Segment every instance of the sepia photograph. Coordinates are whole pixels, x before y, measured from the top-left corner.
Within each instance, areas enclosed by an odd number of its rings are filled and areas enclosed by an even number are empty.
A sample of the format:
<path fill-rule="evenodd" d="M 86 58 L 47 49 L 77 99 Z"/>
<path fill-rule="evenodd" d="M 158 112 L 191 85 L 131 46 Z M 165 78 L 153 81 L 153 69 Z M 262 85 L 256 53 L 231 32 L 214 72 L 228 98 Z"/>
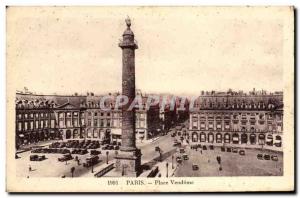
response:
<path fill-rule="evenodd" d="M 12 192 L 208 192 L 261 191 L 294 191 L 294 10 L 293 6 L 197 7 L 112 7 L 90 6 L 6 6 L 6 40 L 7 132 L 6 150 L 7 191 Z"/>

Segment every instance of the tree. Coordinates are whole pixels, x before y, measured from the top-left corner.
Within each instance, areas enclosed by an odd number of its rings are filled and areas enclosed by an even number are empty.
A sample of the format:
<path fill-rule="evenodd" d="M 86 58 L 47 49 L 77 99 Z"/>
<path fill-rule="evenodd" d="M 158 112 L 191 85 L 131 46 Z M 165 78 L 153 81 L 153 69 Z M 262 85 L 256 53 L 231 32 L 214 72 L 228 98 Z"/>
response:
<path fill-rule="evenodd" d="M 72 178 L 73 178 L 75 170 L 75 167 L 72 167 L 71 170 Z"/>

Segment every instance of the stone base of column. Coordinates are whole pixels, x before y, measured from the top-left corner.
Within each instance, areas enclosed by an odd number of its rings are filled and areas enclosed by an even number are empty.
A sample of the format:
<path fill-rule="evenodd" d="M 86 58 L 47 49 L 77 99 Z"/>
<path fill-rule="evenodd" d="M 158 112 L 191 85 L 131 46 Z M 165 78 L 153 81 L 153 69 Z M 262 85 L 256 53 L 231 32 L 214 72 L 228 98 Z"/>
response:
<path fill-rule="evenodd" d="M 127 152 L 121 151 L 119 152 L 117 156 L 115 156 L 116 161 L 115 166 L 115 171 L 119 176 L 130 177 L 137 177 L 141 174 L 142 170 L 141 165 L 141 153 L 139 149 L 137 149 L 134 151 Z"/>

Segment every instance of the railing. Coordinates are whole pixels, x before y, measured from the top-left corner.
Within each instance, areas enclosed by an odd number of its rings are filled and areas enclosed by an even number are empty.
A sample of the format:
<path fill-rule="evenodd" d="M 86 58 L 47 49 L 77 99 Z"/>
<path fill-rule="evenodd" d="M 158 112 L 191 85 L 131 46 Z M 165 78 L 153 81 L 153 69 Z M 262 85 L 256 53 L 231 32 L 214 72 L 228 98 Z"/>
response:
<path fill-rule="evenodd" d="M 156 166 L 152 168 L 151 171 L 147 177 L 155 177 L 159 171 L 159 170 L 158 166 Z"/>
<path fill-rule="evenodd" d="M 101 170 L 93 176 L 97 177 L 101 177 L 107 173 L 114 168 L 114 163 L 113 163 L 109 165 L 108 166 Z"/>

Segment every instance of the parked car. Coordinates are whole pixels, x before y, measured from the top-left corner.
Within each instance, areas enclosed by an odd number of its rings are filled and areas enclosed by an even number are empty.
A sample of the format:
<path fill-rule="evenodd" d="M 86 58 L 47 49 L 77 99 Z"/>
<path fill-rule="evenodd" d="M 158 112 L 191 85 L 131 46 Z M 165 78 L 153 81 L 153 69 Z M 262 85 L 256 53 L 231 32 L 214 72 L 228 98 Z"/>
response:
<path fill-rule="evenodd" d="M 179 151 L 181 153 L 185 153 L 185 152 L 184 148 L 180 148 Z"/>
<path fill-rule="evenodd" d="M 276 155 L 272 155 L 271 157 L 272 161 L 278 161 L 278 156 Z"/>
<path fill-rule="evenodd" d="M 229 147 L 228 146 L 226 151 L 228 152 L 231 152 L 231 148 Z"/>
<path fill-rule="evenodd" d="M 188 160 L 189 158 L 187 154 L 183 154 L 182 158 L 184 159 L 182 160 Z"/>
<path fill-rule="evenodd" d="M 38 156 L 38 161 L 42 161 L 46 159 L 45 155 L 42 155 Z"/>
<path fill-rule="evenodd" d="M 213 145 L 209 145 L 209 149 L 212 150 L 214 150 L 214 146 Z"/>
<path fill-rule="evenodd" d="M 206 145 L 203 145 L 202 149 L 204 150 L 208 150 L 207 149 Z"/>
<path fill-rule="evenodd" d="M 245 150 L 239 150 L 239 154 L 241 155 L 245 155 Z"/>
<path fill-rule="evenodd" d="M 97 155 L 101 154 L 101 151 L 95 150 L 91 150 L 90 153 L 92 155 Z"/>
<path fill-rule="evenodd" d="M 281 147 L 282 145 L 282 140 L 281 136 L 277 135 L 275 138 L 274 146 L 275 145 L 277 147 Z"/>
<path fill-rule="evenodd" d="M 182 158 L 178 156 L 177 158 L 176 156 L 176 160 L 178 163 L 182 163 Z"/>
<path fill-rule="evenodd" d="M 171 137 L 175 137 L 176 135 L 176 133 L 172 133 L 171 136 Z"/>
<path fill-rule="evenodd" d="M 119 150 L 119 146 L 117 145 L 115 145 L 113 149 L 115 150 Z"/>
<path fill-rule="evenodd" d="M 270 133 L 268 136 L 267 134 L 266 143 L 268 146 L 273 146 L 273 137 Z"/>
<path fill-rule="evenodd" d="M 262 160 L 263 158 L 263 154 L 257 154 L 257 159 Z"/>
<path fill-rule="evenodd" d="M 38 155 L 30 155 L 30 161 L 37 161 L 38 157 Z"/>
<path fill-rule="evenodd" d="M 238 153 L 238 148 L 232 148 L 232 152 L 234 153 Z"/>
<path fill-rule="evenodd" d="M 68 161 L 74 158 L 72 156 L 71 154 L 64 154 L 62 157 L 58 158 L 58 161 L 65 162 L 63 161 Z"/>
<path fill-rule="evenodd" d="M 221 147 L 221 152 L 225 152 L 225 147 Z"/>
<path fill-rule="evenodd" d="M 85 167 L 89 167 L 94 165 L 98 163 L 99 161 L 99 157 L 95 155 L 93 156 L 89 156 L 91 157 L 86 158 L 86 162 L 82 165 Z"/>
<path fill-rule="evenodd" d="M 195 170 L 199 170 L 199 166 L 197 164 L 193 164 L 192 166 L 192 170 L 197 171 Z"/>
<path fill-rule="evenodd" d="M 107 144 L 103 146 L 102 149 L 103 150 L 108 150 L 109 145 Z"/>
<path fill-rule="evenodd" d="M 266 154 L 264 156 L 264 160 L 270 160 L 270 155 Z"/>

